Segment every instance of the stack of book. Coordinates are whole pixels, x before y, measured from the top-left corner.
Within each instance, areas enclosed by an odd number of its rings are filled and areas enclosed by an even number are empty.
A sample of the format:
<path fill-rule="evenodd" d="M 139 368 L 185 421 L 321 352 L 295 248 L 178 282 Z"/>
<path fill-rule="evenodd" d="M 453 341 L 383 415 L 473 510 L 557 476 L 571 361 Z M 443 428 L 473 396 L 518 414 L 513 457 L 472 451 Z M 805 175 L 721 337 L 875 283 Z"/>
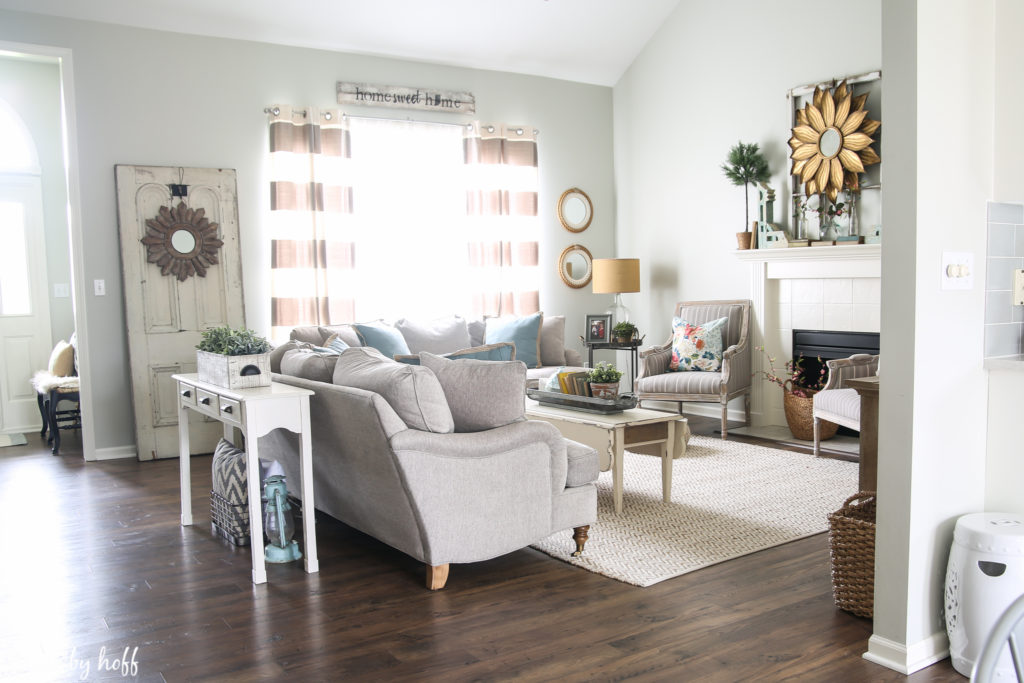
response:
<path fill-rule="evenodd" d="M 566 371 L 558 374 L 557 379 L 561 392 L 565 394 L 591 397 L 592 396 L 587 378 L 588 372 L 584 371 Z"/>

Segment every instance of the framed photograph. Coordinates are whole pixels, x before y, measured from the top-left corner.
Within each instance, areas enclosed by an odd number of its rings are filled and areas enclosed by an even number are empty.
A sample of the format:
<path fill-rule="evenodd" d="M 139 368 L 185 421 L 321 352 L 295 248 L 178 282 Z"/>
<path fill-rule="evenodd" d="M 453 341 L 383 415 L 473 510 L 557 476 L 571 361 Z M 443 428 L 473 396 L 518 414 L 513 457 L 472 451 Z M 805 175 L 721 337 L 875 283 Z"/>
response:
<path fill-rule="evenodd" d="M 611 314 L 588 314 L 586 317 L 586 333 L 585 338 L 587 343 L 608 343 L 610 339 L 611 325 Z"/>

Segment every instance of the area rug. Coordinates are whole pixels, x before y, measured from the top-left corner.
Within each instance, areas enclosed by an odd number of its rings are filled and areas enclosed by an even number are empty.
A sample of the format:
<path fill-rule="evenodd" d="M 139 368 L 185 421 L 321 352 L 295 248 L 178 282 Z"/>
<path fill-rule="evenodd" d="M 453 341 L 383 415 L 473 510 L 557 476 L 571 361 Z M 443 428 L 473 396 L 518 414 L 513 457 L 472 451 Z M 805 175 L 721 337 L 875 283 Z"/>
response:
<path fill-rule="evenodd" d="M 27 441 L 26 437 L 20 433 L 14 433 L 12 434 L 0 434 L 0 447 L 25 445 Z"/>
<path fill-rule="evenodd" d="M 847 498 L 857 492 L 858 472 L 857 463 L 774 449 L 712 437 L 693 436 L 684 456 L 674 461 L 671 503 L 662 502 L 661 461 L 657 457 L 627 453 L 624 460 L 623 513 L 614 513 L 610 472 L 601 473 L 598 484 L 598 517 L 582 555 L 573 559 L 570 554 L 574 547 L 569 532 L 557 533 L 532 546 L 554 557 L 586 569 L 636 586 L 648 586 L 698 569 L 828 530 L 827 514 L 840 508 Z"/>

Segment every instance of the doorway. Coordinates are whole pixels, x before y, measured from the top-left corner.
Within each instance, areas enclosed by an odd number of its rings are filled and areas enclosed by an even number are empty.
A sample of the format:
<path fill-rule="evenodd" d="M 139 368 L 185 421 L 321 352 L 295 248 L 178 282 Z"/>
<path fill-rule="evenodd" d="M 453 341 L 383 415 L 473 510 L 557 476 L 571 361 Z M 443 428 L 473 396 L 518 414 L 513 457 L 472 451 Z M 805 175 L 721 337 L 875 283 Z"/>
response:
<path fill-rule="evenodd" d="M 96 459 L 88 375 L 84 318 L 83 297 L 80 220 L 70 49 L 0 42 L 0 211 L 4 212 L 4 265 L 0 301 L 0 433 L 39 432 L 41 419 L 29 378 L 37 370 L 46 369 L 53 344 L 60 339 L 69 341 L 74 334 L 78 342 L 78 370 L 81 377 L 82 448 L 86 460 Z"/>

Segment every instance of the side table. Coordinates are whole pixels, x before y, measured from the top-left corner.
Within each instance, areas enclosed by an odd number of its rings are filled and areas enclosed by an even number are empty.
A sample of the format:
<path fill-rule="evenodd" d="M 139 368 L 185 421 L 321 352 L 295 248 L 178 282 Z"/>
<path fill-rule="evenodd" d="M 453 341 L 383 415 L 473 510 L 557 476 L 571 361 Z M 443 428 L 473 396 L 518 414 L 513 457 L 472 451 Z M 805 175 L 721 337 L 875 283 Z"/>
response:
<path fill-rule="evenodd" d="M 640 346 L 640 341 L 636 340 L 629 342 L 622 343 L 616 342 L 587 342 L 583 341 L 588 351 L 588 367 L 594 368 L 593 355 L 595 350 L 626 350 L 630 351 L 630 370 L 629 375 L 631 391 L 635 390 L 635 378 L 638 366 L 638 350 Z M 581 340 L 585 339 L 581 335 Z"/>
<path fill-rule="evenodd" d="M 315 532 L 314 491 L 312 475 L 309 405 L 310 390 L 274 382 L 268 386 L 245 389 L 231 389 L 199 381 L 197 374 L 176 374 L 171 377 L 177 382 L 178 398 L 179 457 L 181 496 L 181 524 L 186 527 L 192 524 L 189 433 L 188 425 L 190 410 L 223 422 L 225 438 L 230 438 L 235 428 L 240 429 L 244 437 L 247 460 L 247 472 L 253 583 L 260 584 L 267 581 L 263 546 L 263 529 L 258 451 L 258 438 L 279 427 L 300 434 L 300 488 L 302 507 L 305 569 L 307 573 L 319 572 Z"/>
<path fill-rule="evenodd" d="M 859 457 L 859 491 L 877 491 L 878 416 L 879 394 L 879 385 L 880 381 L 878 376 L 869 377 L 853 378 L 846 380 L 847 386 L 856 390 L 860 396 L 861 404 L 860 416 Z"/>

